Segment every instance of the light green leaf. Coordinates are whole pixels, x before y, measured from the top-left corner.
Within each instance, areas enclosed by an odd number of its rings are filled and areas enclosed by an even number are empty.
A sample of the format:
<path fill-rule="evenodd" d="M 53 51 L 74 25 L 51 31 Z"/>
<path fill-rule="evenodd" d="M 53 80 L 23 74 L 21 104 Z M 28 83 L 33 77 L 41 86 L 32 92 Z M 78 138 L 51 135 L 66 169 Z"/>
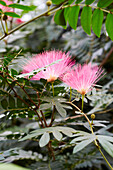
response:
<path fill-rule="evenodd" d="M 96 136 L 94 135 L 86 135 L 88 136 L 77 137 L 71 141 L 71 144 L 74 143 L 78 142 L 79 141 L 85 140 L 88 139 L 86 140 L 90 139 L 94 139 L 92 140 L 96 139 Z"/>
<path fill-rule="evenodd" d="M 17 18 L 21 18 L 19 15 L 14 12 L 5 12 L 4 14 L 11 17 Z"/>
<path fill-rule="evenodd" d="M 66 117 L 66 113 L 67 115 L 66 111 L 59 102 L 55 102 L 55 105 L 56 109 L 58 112 L 62 117 Z"/>
<path fill-rule="evenodd" d="M 99 9 L 98 9 L 94 10 L 94 12 L 92 18 L 92 29 L 95 34 L 99 37 L 100 37 L 101 29 L 104 16 L 103 11 Z"/>
<path fill-rule="evenodd" d="M 36 7 L 35 8 L 32 6 L 28 6 L 20 4 L 14 3 L 12 4 L 10 4 L 9 7 L 15 8 L 27 11 L 31 11 L 35 9 Z"/>
<path fill-rule="evenodd" d="M 19 140 L 20 141 L 22 141 L 34 138 L 34 137 L 38 137 L 40 135 L 44 133 L 42 132 L 38 133 L 35 133 L 29 134 Z"/>
<path fill-rule="evenodd" d="M 99 0 L 98 4 L 96 5 L 100 8 L 101 8 L 109 6 L 113 1 L 113 0 Z"/>
<path fill-rule="evenodd" d="M 97 135 L 97 138 L 101 140 L 106 140 L 110 142 L 113 142 L 113 137 L 109 136 L 99 135 Z"/>
<path fill-rule="evenodd" d="M 89 140 L 85 140 L 79 143 L 74 147 L 73 152 L 74 153 L 76 153 L 84 148 L 88 145 L 94 140 L 92 139 L 87 139 Z"/>
<path fill-rule="evenodd" d="M 95 0 L 85 0 L 85 4 L 88 5 L 92 4 Z"/>
<path fill-rule="evenodd" d="M 54 137 L 59 141 L 61 140 L 63 136 L 59 131 L 55 130 L 52 132 Z"/>
<path fill-rule="evenodd" d="M 39 146 L 42 147 L 46 146 L 48 143 L 50 139 L 50 136 L 48 132 L 45 132 L 42 136 L 39 141 Z"/>
<path fill-rule="evenodd" d="M 112 144 L 108 141 L 104 139 L 104 141 L 102 138 L 98 138 L 99 141 L 102 146 L 107 153 L 112 157 L 113 157 L 113 144 Z"/>
<path fill-rule="evenodd" d="M 108 34 L 112 41 L 113 41 L 113 14 L 110 14 L 110 12 L 107 16 L 105 24 L 106 28 L 106 30 Z"/>
<path fill-rule="evenodd" d="M 43 110 L 48 109 L 52 107 L 52 104 L 50 103 L 45 103 L 40 105 L 40 110 Z"/>
<path fill-rule="evenodd" d="M 63 108 L 70 109 L 74 109 L 70 106 L 65 104 L 61 104 Z"/>
<path fill-rule="evenodd" d="M 70 8 L 70 11 L 68 16 L 68 20 L 69 24 L 72 28 L 76 30 L 78 18 L 80 7 L 78 6 L 74 6 Z"/>
<path fill-rule="evenodd" d="M 14 164 L 0 164 L 0 170 L 29 170 L 31 169 L 24 168 Z"/>
<path fill-rule="evenodd" d="M 92 9 L 90 7 L 86 6 L 85 6 L 82 11 L 81 16 L 81 24 L 85 32 L 90 35 L 91 33 L 91 21 L 92 13 Z"/>
<path fill-rule="evenodd" d="M 64 15 L 64 9 L 63 9 L 61 10 L 60 10 L 55 13 L 54 20 L 57 25 L 61 25 L 65 30 L 67 26 L 66 27 L 66 23 Z"/>

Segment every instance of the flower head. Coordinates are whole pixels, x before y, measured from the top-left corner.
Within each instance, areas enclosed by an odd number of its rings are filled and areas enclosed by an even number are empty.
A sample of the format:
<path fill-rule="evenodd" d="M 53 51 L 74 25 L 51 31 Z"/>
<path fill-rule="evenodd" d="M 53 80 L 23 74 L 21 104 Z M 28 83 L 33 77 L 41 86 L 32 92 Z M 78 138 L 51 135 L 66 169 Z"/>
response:
<path fill-rule="evenodd" d="M 4 6 L 1 4 L 0 5 L 0 10 L 1 8 L 3 12 L 7 12 L 11 11 L 11 8 L 10 7 Z M 12 4 L 12 1 L 6 0 L 3 1 L 7 4 L 5 5 L 9 5 Z"/>
<path fill-rule="evenodd" d="M 82 67 L 81 64 L 79 64 L 70 71 L 65 74 L 62 78 L 63 81 L 67 84 L 74 89 L 76 89 L 80 94 L 84 95 L 89 91 L 91 90 L 91 87 L 95 86 L 95 83 L 102 77 L 101 75 L 103 72 L 103 70 L 97 66 L 92 66 L 90 62 L 89 64 L 84 64 Z"/>
<path fill-rule="evenodd" d="M 48 51 L 41 53 L 43 54 L 38 54 L 32 58 L 28 59 L 23 68 L 23 73 L 28 73 L 39 68 L 45 67 L 46 66 L 60 59 L 63 59 L 60 61 L 59 62 L 47 67 L 47 68 L 41 71 L 32 77 L 32 80 L 40 80 L 41 78 L 45 79 L 49 82 L 51 82 L 55 81 L 59 77 L 66 72 L 68 68 L 69 68 L 74 64 L 71 61 L 70 56 L 61 51 L 57 51 L 53 50 L 54 51 Z"/>

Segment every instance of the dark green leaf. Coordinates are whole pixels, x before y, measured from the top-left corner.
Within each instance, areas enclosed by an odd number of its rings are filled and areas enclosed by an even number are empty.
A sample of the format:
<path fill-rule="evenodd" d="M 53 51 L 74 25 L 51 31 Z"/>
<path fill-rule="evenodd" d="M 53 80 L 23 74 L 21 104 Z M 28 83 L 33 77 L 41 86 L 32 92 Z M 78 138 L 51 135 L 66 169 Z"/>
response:
<path fill-rule="evenodd" d="M 4 14 L 11 17 L 17 18 L 21 18 L 19 15 L 13 12 L 5 12 Z"/>
<path fill-rule="evenodd" d="M 15 77 L 13 76 L 18 75 L 18 72 L 16 70 L 12 69 L 11 70 L 11 76 Z"/>
<path fill-rule="evenodd" d="M 1 0 L 0 0 L 0 4 L 4 6 L 7 6 L 5 2 Z"/>
<path fill-rule="evenodd" d="M 68 27 L 66 26 L 66 22 L 64 16 L 64 9 L 57 11 L 54 17 L 54 20 L 57 25 L 60 25 L 64 27 L 62 28 L 64 28 Z"/>
<path fill-rule="evenodd" d="M 85 32 L 90 35 L 91 33 L 91 21 L 92 13 L 92 9 L 90 7 L 86 6 L 85 6 L 82 11 L 81 16 L 81 24 Z"/>
<path fill-rule="evenodd" d="M 22 108 L 22 104 L 23 104 L 21 100 L 17 98 L 17 106 L 18 108 Z"/>
<path fill-rule="evenodd" d="M 76 4 L 78 4 L 84 0 L 76 0 Z"/>
<path fill-rule="evenodd" d="M 106 20 L 106 24 L 105 22 L 106 29 L 108 34 L 112 41 L 113 39 L 113 14 L 108 14 Z"/>
<path fill-rule="evenodd" d="M 15 99 L 11 96 L 9 96 L 9 107 L 11 108 L 15 108 Z"/>
<path fill-rule="evenodd" d="M 75 6 L 71 7 L 69 14 L 68 20 L 69 24 L 72 28 L 76 30 L 78 18 L 80 7 L 78 6 Z"/>
<path fill-rule="evenodd" d="M 98 4 L 96 5 L 100 8 L 101 8 L 109 6 L 113 1 L 113 0 L 99 0 Z"/>
<path fill-rule="evenodd" d="M 75 0 L 68 0 L 68 4 L 72 4 L 74 1 Z"/>
<path fill-rule="evenodd" d="M 85 0 L 85 4 L 88 5 L 92 4 L 95 0 Z"/>
<path fill-rule="evenodd" d="M 52 3 L 57 5 L 62 3 L 66 1 L 67 0 L 52 0 Z"/>
<path fill-rule="evenodd" d="M 2 108 L 6 110 L 8 106 L 8 103 L 6 99 L 3 99 L 1 102 L 1 106 L 4 107 Z"/>
<path fill-rule="evenodd" d="M 92 18 L 92 29 L 95 34 L 99 37 L 100 37 L 101 29 L 104 16 L 103 11 L 99 9 L 98 9 L 94 10 L 94 12 Z"/>
<path fill-rule="evenodd" d="M 31 11 L 35 9 L 34 6 L 28 6 L 20 4 L 12 3 L 14 4 L 10 4 L 9 7 L 16 8 L 27 11 Z"/>

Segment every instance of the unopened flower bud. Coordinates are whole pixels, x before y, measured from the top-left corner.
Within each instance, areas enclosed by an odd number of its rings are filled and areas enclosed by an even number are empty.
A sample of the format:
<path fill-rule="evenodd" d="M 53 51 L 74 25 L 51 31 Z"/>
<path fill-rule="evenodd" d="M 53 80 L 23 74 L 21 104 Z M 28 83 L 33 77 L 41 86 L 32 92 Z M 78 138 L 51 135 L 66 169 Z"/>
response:
<path fill-rule="evenodd" d="M 91 119 L 95 119 L 95 114 L 91 114 Z"/>
<path fill-rule="evenodd" d="M 47 6 L 51 6 L 52 5 L 52 1 L 51 0 L 47 0 L 46 4 Z"/>
<path fill-rule="evenodd" d="M 8 19 L 7 15 L 3 15 L 3 19 L 4 21 Z"/>

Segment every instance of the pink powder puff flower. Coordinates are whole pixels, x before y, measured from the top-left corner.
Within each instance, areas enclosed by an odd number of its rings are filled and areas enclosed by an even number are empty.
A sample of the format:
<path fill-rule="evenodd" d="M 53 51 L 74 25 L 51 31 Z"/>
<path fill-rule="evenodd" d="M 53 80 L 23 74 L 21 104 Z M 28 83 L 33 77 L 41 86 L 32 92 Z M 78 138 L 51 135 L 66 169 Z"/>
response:
<path fill-rule="evenodd" d="M 28 73 L 39 68 L 45 67 L 45 66 L 50 64 L 60 59 L 63 59 L 57 63 L 54 64 L 48 67 L 44 70 L 43 70 L 35 75 L 30 79 L 35 80 L 40 80 L 42 78 L 47 80 L 47 82 L 52 82 L 59 78 L 60 76 L 66 72 L 68 68 L 72 68 L 70 67 L 74 64 L 71 60 L 69 54 L 65 54 L 65 53 L 61 51 L 57 51 L 53 50 L 54 51 L 48 51 L 41 53 L 43 54 L 38 54 L 32 58 L 31 58 L 25 62 L 25 65 L 24 65 L 22 73 Z"/>
<path fill-rule="evenodd" d="M 10 7 L 4 6 L 1 4 L 0 5 L 0 10 L 1 8 L 3 12 L 10 12 L 12 9 Z M 3 0 L 6 4 L 7 5 L 13 4 L 12 3 L 12 1 L 7 0 Z"/>
<path fill-rule="evenodd" d="M 95 86 L 95 84 L 102 76 L 100 75 L 104 72 L 103 71 L 100 67 L 96 66 L 98 65 L 92 66 L 90 62 L 89 64 L 84 64 L 82 67 L 81 64 L 79 64 L 71 70 L 65 74 L 62 78 L 63 81 L 68 85 L 74 89 L 76 89 L 81 95 L 85 95 L 88 91 L 90 91 L 93 86 Z"/>

